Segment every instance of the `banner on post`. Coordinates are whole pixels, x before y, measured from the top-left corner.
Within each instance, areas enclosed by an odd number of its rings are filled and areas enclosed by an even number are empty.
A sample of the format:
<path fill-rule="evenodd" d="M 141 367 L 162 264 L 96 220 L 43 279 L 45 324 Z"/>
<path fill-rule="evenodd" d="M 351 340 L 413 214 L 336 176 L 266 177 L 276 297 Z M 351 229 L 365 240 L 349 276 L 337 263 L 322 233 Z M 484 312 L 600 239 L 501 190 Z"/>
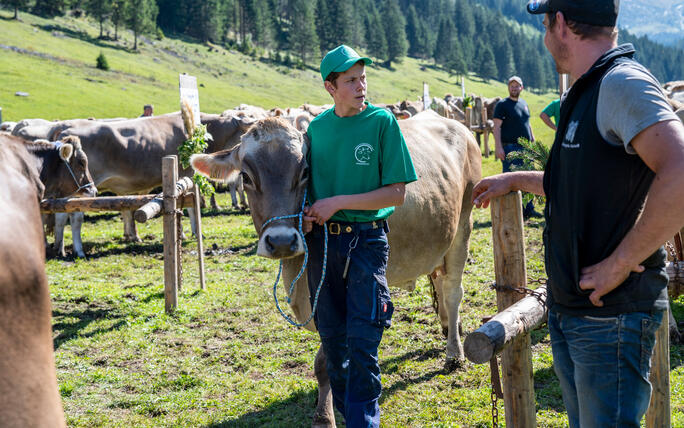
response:
<path fill-rule="evenodd" d="M 201 124 L 200 117 L 199 95 L 197 87 L 197 81 L 196 77 L 185 74 L 179 74 L 179 86 L 181 109 L 184 98 L 189 104 L 193 113 L 194 124 L 197 126 Z"/>

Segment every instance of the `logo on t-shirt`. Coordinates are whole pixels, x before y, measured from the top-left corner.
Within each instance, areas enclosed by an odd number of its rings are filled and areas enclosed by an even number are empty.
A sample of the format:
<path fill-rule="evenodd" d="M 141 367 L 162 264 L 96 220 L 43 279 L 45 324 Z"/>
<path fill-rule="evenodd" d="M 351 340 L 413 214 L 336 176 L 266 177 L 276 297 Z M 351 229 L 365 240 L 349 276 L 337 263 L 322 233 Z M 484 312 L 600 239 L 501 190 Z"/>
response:
<path fill-rule="evenodd" d="M 366 143 L 361 143 L 355 147 L 354 155 L 357 162 L 355 163 L 358 165 L 370 165 L 371 156 L 374 149 L 370 144 Z"/>
<path fill-rule="evenodd" d="M 579 124 L 578 121 L 572 121 L 568 126 L 562 145 L 563 148 L 572 149 L 577 149 L 580 147 L 579 143 L 574 142 L 576 132 Z"/>

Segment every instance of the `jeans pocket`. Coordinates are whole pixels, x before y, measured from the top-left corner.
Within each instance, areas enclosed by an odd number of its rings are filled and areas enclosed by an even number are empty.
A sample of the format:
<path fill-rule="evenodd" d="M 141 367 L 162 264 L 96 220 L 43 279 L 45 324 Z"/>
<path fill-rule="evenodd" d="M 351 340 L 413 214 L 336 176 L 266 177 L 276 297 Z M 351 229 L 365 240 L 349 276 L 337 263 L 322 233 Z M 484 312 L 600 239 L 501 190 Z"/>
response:
<path fill-rule="evenodd" d="M 641 345 L 640 366 L 640 370 L 643 376 L 647 379 L 650 368 L 651 357 L 655 343 L 655 334 L 662 321 L 662 313 L 657 313 L 641 320 Z"/>
<path fill-rule="evenodd" d="M 384 276 L 376 275 L 376 287 L 374 299 L 375 301 L 372 313 L 372 323 L 378 327 L 389 328 L 391 325 L 391 319 L 393 314 L 394 308 Z"/>

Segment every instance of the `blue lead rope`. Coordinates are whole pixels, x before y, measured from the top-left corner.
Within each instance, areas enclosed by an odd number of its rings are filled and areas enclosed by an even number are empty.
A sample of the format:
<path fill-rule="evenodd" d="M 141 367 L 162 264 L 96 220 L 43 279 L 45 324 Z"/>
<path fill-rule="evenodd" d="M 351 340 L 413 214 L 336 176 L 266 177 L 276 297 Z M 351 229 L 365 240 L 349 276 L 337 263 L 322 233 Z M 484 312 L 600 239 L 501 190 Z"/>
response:
<path fill-rule="evenodd" d="M 317 309 L 319 294 L 323 284 L 326 275 L 328 239 L 327 224 L 324 223 L 324 252 L 322 274 L 317 288 L 311 313 L 307 320 L 302 323 L 298 323 L 290 317 L 281 309 L 277 295 L 277 286 L 279 282 L 282 271 L 283 263 L 281 259 L 278 273 L 273 288 L 273 294 L 276 306 L 280 313 L 287 322 L 296 327 L 302 327 L 309 323 L 313 318 Z M 286 303 L 291 303 L 291 297 L 296 283 L 302 276 L 306 268 L 309 254 L 308 249 L 302 228 L 305 203 L 307 194 L 305 190 L 301 211 L 297 214 L 274 217 L 266 221 L 262 226 L 262 231 L 270 223 L 274 221 L 292 218 L 298 218 L 298 229 L 304 248 L 304 260 L 300 271 L 290 285 Z"/>

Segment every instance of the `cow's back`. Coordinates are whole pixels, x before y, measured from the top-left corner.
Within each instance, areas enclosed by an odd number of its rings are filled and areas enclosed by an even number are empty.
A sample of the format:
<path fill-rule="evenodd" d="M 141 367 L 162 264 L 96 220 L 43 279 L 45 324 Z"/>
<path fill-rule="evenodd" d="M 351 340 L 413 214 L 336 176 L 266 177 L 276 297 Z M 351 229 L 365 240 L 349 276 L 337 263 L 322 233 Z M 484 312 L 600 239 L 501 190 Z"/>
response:
<path fill-rule="evenodd" d="M 26 150 L 8 137 L 0 136 L 0 199 L 4 212 L 0 219 L 0 374 L 0 424 L 4 427 L 19 427 L 38 426 L 43 427 L 64 426 L 64 418 L 57 386 L 51 332 L 49 291 L 45 271 L 43 232 L 38 203 L 39 178 L 30 161 Z"/>
<path fill-rule="evenodd" d="M 178 155 L 178 148 L 186 138 L 184 127 L 180 114 L 174 114 L 95 124 L 87 127 L 71 128 L 61 133 L 60 137 L 68 135 L 78 136 L 88 157 L 90 171 L 96 186 L 100 190 L 107 190 L 119 194 L 129 194 L 144 193 L 161 185 L 161 160 L 165 155 Z"/>
<path fill-rule="evenodd" d="M 405 201 L 388 220 L 392 232 L 388 235 L 391 249 L 387 275 L 389 283 L 395 285 L 410 284 L 421 275 L 430 273 L 443 263 L 442 259 L 456 237 L 462 213 L 469 217 L 471 211 L 470 192 L 475 183 L 481 178 L 481 155 L 474 137 L 465 127 L 456 121 L 445 119 L 433 112 L 425 111 L 408 120 L 399 122 L 416 170 L 418 181 L 407 185 Z"/>

